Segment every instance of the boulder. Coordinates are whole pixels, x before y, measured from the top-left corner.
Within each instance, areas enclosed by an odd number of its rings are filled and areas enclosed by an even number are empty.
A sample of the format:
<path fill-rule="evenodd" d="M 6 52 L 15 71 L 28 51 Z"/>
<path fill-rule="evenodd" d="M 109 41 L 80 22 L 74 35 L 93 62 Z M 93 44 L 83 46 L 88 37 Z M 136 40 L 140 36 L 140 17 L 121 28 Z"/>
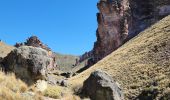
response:
<path fill-rule="evenodd" d="M 124 100 L 124 97 L 121 89 L 119 84 L 113 80 L 111 76 L 110 76 L 106 73 L 100 70 L 96 70 L 98 71 L 93 72 L 87 80 L 86 79 L 83 85 L 82 92 L 83 97 L 84 96 L 87 96 L 91 98 L 93 100 Z"/>
<path fill-rule="evenodd" d="M 50 64 L 53 60 L 50 56 L 49 58 L 48 52 L 45 50 L 44 49 L 30 46 L 22 46 L 18 48 L 17 48 L 12 51 L 6 56 L 2 62 L 4 66 L 6 71 L 10 71 L 15 72 L 16 76 L 24 80 L 29 80 L 31 79 L 35 81 L 36 80 L 42 79 L 46 79 L 47 74 L 49 69 L 50 68 L 55 67 Z"/>
<path fill-rule="evenodd" d="M 42 93 L 47 89 L 47 82 L 43 80 L 38 80 L 35 85 L 36 86 L 36 90 L 39 92 L 43 92 Z"/>

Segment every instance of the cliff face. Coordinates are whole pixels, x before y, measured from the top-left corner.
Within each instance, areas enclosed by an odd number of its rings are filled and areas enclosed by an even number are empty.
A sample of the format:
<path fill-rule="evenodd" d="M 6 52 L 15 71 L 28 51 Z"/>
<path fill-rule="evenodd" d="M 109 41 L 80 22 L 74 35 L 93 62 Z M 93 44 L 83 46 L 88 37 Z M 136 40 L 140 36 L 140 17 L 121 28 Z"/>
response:
<path fill-rule="evenodd" d="M 164 17 L 170 14 L 170 0 L 121 0 L 100 0 L 97 6 L 99 10 L 99 12 L 97 15 L 98 24 L 98 28 L 96 32 L 97 38 L 97 40 L 94 45 L 93 52 L 93 60 L 96 62 L 103 58 L 115 50 L 119 47 L 126 41 L 131 38 L 135 36 L 140 32 L 147 28 Z"/>
<path fill-rule="evenodd" d="M 137 35 L 140 32 L 147 28 L 151 25 L 168 15 L 170 14 L 170 1 L 168 0 L 129 0 L 129 5 L 131 9 L 132 22 L 132 26 L 129 29 L 129 38 L 130 38 Z"/>
<path fill-rule="evenodd" d="M 128 33 L 128 29 L 130 21 L 130 14 L 129 1 L 125 0 L 120 0 L 122 1 L 116 0 L 100 0 L 100 1 L 97 5 L 98 8 L 100 12 L 97 15 L 98 24 L 98 28 L 96 33 L 97 37 L 97 41 L 94 45 L 94 53 L 93 51 L 94 56 L 94 60 L 97 61 L 101 59 L 112 52 L 114 50 L 120 46 L 123 42 L 123 40 L 127 37 Z"/>

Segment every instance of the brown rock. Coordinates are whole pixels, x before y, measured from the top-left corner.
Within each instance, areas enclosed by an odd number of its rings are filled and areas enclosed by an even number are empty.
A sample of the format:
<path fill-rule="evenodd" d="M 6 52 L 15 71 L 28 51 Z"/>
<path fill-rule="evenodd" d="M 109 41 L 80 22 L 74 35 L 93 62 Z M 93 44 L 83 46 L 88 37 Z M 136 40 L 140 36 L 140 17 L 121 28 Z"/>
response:
<path fill-rule="evenodd" d="M 97 15 L 98 24 L 98 28 L 96 32 L 97 38 L 97 40 L 94 45 L 92 59 L 93 57 L 94 62 L 96 62 L 100 60 L 115 50 L 119 47 L 125 42 L 135 36 L 140 32 L 147 28 L 164 17 L 170 14 L 170 0 L 121 0 L 100 0 L 100 1 L 97 5 L 99 12 Z"/>
<path fill-rule="evenodd" d="M 128 34 L 129 31 L 128 30 L 130 22 L 131 22 L 130 9 L 128 3 L 129 5 L 129 1 L 127 0 L 99 0 L 101 1 L 97 4 L 98 10 L 99 8 L 100 13 L 97 14 L 98 24 L 98 28 L 96 33 L 97 37 L 97 42 L 95 42 L 93 52 L 94 56 L 94 60 L 97 61 L 101 59 L 107 55 L 109 54 L 120 46 L 126 38 Z"/>
<path fill-rule="evenodd" d="M 37 36 L 33 36 L 29 37 L 26 41 L 27 42 L 21 43 L 16 43 L 15 47 L 16 47 L 25 46 L 23 45 L 28 46 L 39 47 L 48 51 L 52 51 L 51 50 L 48 46 L 44 44 L 39 40 Z"/>

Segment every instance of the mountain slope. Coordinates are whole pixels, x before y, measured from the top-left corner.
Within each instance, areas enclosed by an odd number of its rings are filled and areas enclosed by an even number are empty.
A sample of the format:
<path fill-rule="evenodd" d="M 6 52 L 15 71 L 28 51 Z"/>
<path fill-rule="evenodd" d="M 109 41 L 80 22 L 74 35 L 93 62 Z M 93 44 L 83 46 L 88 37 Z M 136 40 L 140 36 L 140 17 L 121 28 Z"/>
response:
<path fill-rule="evenodd" d="M 14 47 L 12 46 L 10 46 L 2 42 L 0 42 L 0 57 L 4 57 L 14 49 Z"/>
<path fill-rule="evenodd" d="M 80 85 L 82 85 L 83 81 L 90 75 L 90 73 L 97 69 L 99 69 L 103 70 L 107 72 L 117 81 L 118 81 L 123 89 L 126 99 L 134 99 L 138 98 L 143 99 L 139 97 L 145 91 L 153 90 L 157 91 L 153 98 L 160 99 L 160 98 L 165 96 L 166 95 L 170 95 L 170 15 L 159 22 L 132 39 L 117 50 L 87 70 L 76 76 L 70 79 L 69 80 L 69 84 L 73 87 Z"/>
<path fill-rule="evenodd" d="M 62 71 L 67 72 L 71 71 L 72 68 L 76 66 L 74 66 L 76 63 L 76 59 L 80 59 L 79 58 L 78 56 L 70 55 L 66 55 L 58 53 L 55 53 L 55 56 L 57 60 L 56 59 L 57 64 L 57 68 Z"/>

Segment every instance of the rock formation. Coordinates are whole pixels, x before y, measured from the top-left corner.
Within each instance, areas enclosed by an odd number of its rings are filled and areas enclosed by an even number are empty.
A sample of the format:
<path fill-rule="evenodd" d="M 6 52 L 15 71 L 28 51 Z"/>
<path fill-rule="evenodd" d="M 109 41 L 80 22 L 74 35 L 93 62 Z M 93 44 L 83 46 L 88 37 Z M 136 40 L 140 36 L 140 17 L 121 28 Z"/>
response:
<path fill-rule="evenodd" d="M 103 58 L 115 50 L 119 47 L 126 41 L 137 35 L 137 34 L 150 26 L 164 17 L 170 14 L 170 0 L 121 0 L 100 0 L 100 1 L 97 5 L 99 12 L 97 15 L 98 24 L 98 28 L 96 32 L 97 38 L 97 40 L 94 45 L 93 52 L 93 57 L 94 62 L 96 62 Z"/>
<path fill-rule="evenodd" d="M 120 88 L 119 84 L 114 81 L 111 76 L 110 76 L 106 73 L 102 71 L 98 70 L 98 71 L 93 72 L 88 79 L 84 82 L 82 92 L 83 95 L 88 96 L 93 100 L 124 100 L 124 97 L 121 89 Z"/>
<path fill-rule="evenodd" d="M 33 36 L 29 37 L 26 41 L 27 42 L 21 43 L 17 43 L 16 42 L 15 47 L 25 46 L 23 45 L 28 46 L 39 47 L 48 51 L 52 51 L 51 50 L 48 46 L 44 44 L 39 40 L 37 36 Z"/>
<path fill-rule="evenodd" d="M 28 84 L 27 80 L 31 80 L 46 79 L 49 69 L 50 71 L 54 66 L 55 68 L 55 64 L 53 64 L 53 59 L 50 57 L 49 56 L 47 51 L 43 49 L 29 46 L 22 46 L 20 47 L 15 49 L 5 57 L 3 61 L 2 62 L 3 66 L 4 66 L 6 71 L 11 71 L 15 73 L 17 77 L 18 77 L 27 82 Z"/>
<path fill-rule="evenodd" d="M 94 56 L 94 60 L 97 61 L 101 59 L 112 52 L 112 51 L 116 49 L 121 45 L 128 35 L 129 31 L 128 29 L 131 22 L 130 9 L 129 5 L 129 1 L 127 0 L 99 0 L 101 1 L 97 4 L 98 10 L 99 8 L 100 13 L 97 14 L 98 26 L 98 28 L 96 32 L 97 37 L 97 41 L 94 45 L 93 54 Z"/>
<path fill-rule="evenodd" d="M 22 46 L 29 46 L 41 48 L 47 51 L 50 58 L 51 57 L 53 60 L 51 64 L 53 64 L 53 65 L 57 63 L 56 60 L 56 56 L 54 52 L 52 52 L 52 50 L 46 45 L 39 40 L 37 36 L 33 36 L 29 37 L 26 41 L 27 42 L 21 43 L 16 43 L 15 46 L 16 47 L 18 48 Z"/>
<path fill-rule="evenodd" d="M 85 52 L 84 54 L 80 56 L 78 62 L 82 62 L 87 59 L 88 59 L 93 56 L 93 51 L 88 51 L 90 52 Z"/>

